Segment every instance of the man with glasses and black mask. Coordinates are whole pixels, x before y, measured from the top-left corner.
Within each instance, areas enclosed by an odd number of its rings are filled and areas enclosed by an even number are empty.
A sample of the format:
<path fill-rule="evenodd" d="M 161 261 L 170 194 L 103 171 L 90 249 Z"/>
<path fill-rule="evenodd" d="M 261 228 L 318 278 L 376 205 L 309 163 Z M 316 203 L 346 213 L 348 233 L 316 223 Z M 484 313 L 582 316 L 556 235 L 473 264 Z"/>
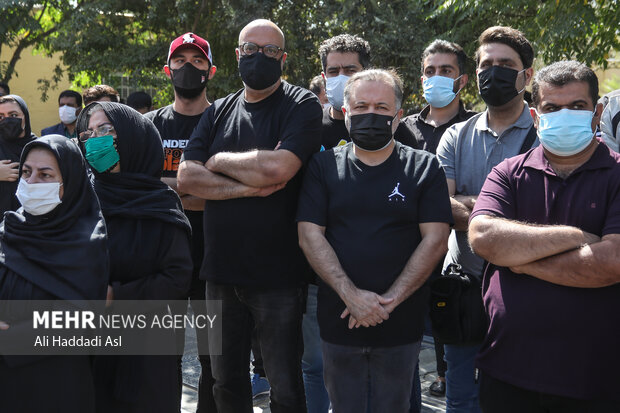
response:
<path fill-rule="evenodd" d="M 318 295 L 318 318 L 322 343 L 325 382 L 334 412 L 409 412 L 413 378 L 420 347 L 428 296 L 426 280 L 445 252 L 452 219 L 445 175 L 434 155 L 395 142 L 393 135 L 401 115 L 402 82 L 396 73 L 379 69 L 371 69 L 354 74 L 347 82 L 344 92 L 345 120 L 352 142 L 315 155 L 309 165 L 305 175 L 297 215 L 300 244 L 311 265 L 321 279 Z"/>
<path fill-rule="evenodd" d="M 294 219 L 301 178 L 300 168 L 320 146 L 321 106 L 316 96 L 306 89 L 289 84 L 280 79 L 286 56 L 283 31 L 271 21 L 260 19 L 251 22 L 241 30 L 236 51 L 243 88 L 237 92 L 217 101 L 205 112 L 190 139 L 178 171 L 178 184 L 181 191 L 206 199 L 204 220 L 205 252 L 201 273 L 207 280 L 207 306 L 210 314 L 216 299 L 220 300 L 223 314 L 221 344 L 221 355 L 211 356 L 213 374 L 216 381 L 213 390 L 219 413 L 252 413 L 252 399 L 248 369 L 252 328 L 255 324 L 267 377 L 271 385 L 270 404 L 273 412 L 305 412 L 306 408 L 301 370 L 302 343 L 301 322 L 305 299 L 304 276 L 307 272 L 307 264 L 299 247 Z"/>
<path fill-rule="evenodd" d="M 445 172 L 451 197 L 452 211 L 455 223 L 449 242 L 444 268 L 450 264 L 460 264 L 465 272 L 481 280 L 484 260 L 472 252 L 467 239 L 468 220 L 482 186 L 491 169 L 503 160 L 521 153 L 538 144 L 528 105 L 523 100 L 524 92 L 533 75 L 532 65 L 534 56 L 532 46 L 520 31 L 507 27 L 496 26 L 485 30 L 479 38 L 479 47 L 476 53 L 478 83 L 480 95 L 487 105 L 487 110 L 447 129 L 438 145 L 437 157 Z M 448 413 L 471 413 L 480 412 L 478 397 L 478 385 L 475 375 L 474 359 L 481 343 L 460 343 L 444 345 L 447 366 L 446 379 L 446 404 Z"/>
<path fill-rule="evenodd" d="M 175 101 L 171 104 L 144 115 L 153 122 L 160 133 L 165 153 L 165 159 L 162 180 L 179 194 L 186 214 L 192 226 L 192 243 L 193 277 L 189 295 L 190 303 L 196 313 L 204 313 L 205 288 L 206 282 L 200 278 L 200 271 L 204 249 L 203 218 L 204 200 L 178 190 L 176 176 L 180 160 L 191 134 L 206 109 L 211 106 L 206 94 L 208 80 L 212 79 L 216 71 L 213 61 L 210 45 L 207 40 L 193 33 L 186 33 L 171 42 L 164 71 L 174 87 Z M 210 360 L 207 350 L 208 340 L 206 329 L 197 329 L 197 336 L 201 374 L 197 412 L 216 412 L 212 391 L 213 381 Z M 179 375 L 182 376 L 182 359 L 185 331 L 181 328 L 178 332 L 177 344 L 179 353 L 178 362 Z M 187 314 L 187 305 L 172 310 L 179 314 Z"/>

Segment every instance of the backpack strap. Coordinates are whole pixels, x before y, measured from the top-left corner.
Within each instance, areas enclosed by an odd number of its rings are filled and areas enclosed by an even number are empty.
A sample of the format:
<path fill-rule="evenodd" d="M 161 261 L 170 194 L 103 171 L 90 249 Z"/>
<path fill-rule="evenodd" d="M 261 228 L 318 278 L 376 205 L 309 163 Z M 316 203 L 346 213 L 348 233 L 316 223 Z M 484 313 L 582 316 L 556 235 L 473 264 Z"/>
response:
<path fill-rule="evenodd" d="M 528 132 L 528 133 L 519 151 L 519 154 L 522 154 L 528 151 L 532 146 L 535 140 L 537 135 L 536 129 L 533 124 Z"/>

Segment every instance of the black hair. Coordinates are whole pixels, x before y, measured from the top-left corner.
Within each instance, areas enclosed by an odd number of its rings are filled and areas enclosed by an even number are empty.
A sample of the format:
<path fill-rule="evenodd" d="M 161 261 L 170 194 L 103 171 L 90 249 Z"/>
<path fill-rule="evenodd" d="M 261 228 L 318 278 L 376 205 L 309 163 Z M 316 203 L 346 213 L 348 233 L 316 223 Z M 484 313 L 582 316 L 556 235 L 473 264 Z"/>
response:
<path fill-rule="evenodd" d="M 529 68 L 532 66 L 534 57 L 534 51 L 531 44 L 521 31 L 509 27 L 499 26 L 494 26 L 485 30 L 479 37 L 479 46 L 475 55 L 476 63 L 478 66 L 480 59 L 480 50 L 483 45 L 494 43 L 499 43 L 507 45 L 518 53 L 524 68 Z"/>
<path fill-rule="evenodd" d="M 61 92 L 58 99 L 60 104 L 60 99 L 64 97 L 75 98 L 78 107 L 82 108 L 82 97 L 80 93 L 72 90 L 63 90 L 65 91 Z"/>
<path fill-rule="evenodd" d="M 598 83 L 598 79 L 595 73 L 588 67 L 584 64 L 576 61 L 559 61 L 545 67 L 536 73 L 533 83 L 532 90 L 532 100 L 536 107 L 540 102 L 540 83 L 546 83 L 555 86 L 563 86 L 572 82 L 584 82 L 588 84 L 590 97 L 594 106 L 597 104 L 599 90 Z"/>
<path fill-rule="evenodd" d="M 313 92 L 316 96 L 320 95 L 322 89 L 325 89 L 325 82 L 324 78 L 320 75 L 316 75 L 311 81 L 309 86 L 309 90 Z"/>
<path fill-rule="evenodd" d="M 127 105 L 137 110 L 145 108 L 150 109 L 152 105 L 152 99 L 150 95 L 143 91 L 138 91 L 130 94 L 127 98 Z"/>
<path fill-rule="evenodd" d="M 456 43 L 451 42 L 439 39 L 436 39 L 431 43 L 427 46 L 422 55 L 422 73 L 424 70 L 424 62 L 427 57 L 431 55 L 441 53 L 448 54 L 452 54 L 456 55 L 457 60 L 457 64 L 459 71 L 459 75 L 466 73 L 467 56 L 462 47 Z"/>
<path fill-rule="evenodd" d="M 319 50 L 319 57 L 320 55 L 323 71 L 326 67 L 327 55 L 332 52 L 346 53 L 349 52 L 357 53 L 361 66 L 365 69 L 369 67 L 370 63 L 370 46 L 368 42 L 359 36 L 347 34 L 341 34 L 326 40 L 320 45 Z"/>

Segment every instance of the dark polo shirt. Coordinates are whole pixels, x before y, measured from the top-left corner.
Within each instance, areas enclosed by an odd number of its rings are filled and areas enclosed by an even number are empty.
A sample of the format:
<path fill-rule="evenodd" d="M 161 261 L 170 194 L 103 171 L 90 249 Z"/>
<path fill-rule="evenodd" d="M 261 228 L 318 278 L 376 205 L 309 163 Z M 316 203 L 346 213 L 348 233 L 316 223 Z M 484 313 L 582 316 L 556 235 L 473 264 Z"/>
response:
<path fill-rule="evenodd" d="M 620 284 L 603 288 L 576 288 L 557 285 L 523 274 L 516 274 L 504 267 L 490 266 L 484 274 L 483 292 L 485 307 L 490 319 L 489 331 L 477 359 L 477 366 L 490 376 L 529 390 L 587 400 L 620 400 L 617 375 L 620 368 Z M 471 216 L 492 215 L 522 222 L 550 225 L 570 225 L 600 236 L 620 233 L 620 154 L 611 151 L 601 142 L 591 158 L 564 180 L 556 175 L 546 159 L 541 145 L 523 155 L 507 159 L 495 167 L 486 180 Z"/>
<path fill-rule="evenodd" d="M 402 119 L 394 135 L 395 139 L 402 143 L 417 149 L 425 150 L 435 154 L 439 142 L 446 129 L 456 123 L 465 121 L 477 113 L 475 112 L 466 110 L 461 102 L 458 112 L 451 120 L 444 124 L 437 127 L 427 123 L 426 119 L 430 111 L 430 105 L 426 106 L 420 113 L 408 116 Z"/>

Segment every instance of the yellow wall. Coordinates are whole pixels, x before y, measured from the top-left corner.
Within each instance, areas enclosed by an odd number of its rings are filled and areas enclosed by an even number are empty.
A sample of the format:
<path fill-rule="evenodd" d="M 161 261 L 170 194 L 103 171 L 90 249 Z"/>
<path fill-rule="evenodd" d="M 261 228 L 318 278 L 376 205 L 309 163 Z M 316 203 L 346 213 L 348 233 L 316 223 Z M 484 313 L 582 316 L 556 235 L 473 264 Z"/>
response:
<path fill-rule="evenodd" d="M 41 91 L 37 89 L 38 85 L 37 80 L 41 78 L 51 79 L 53 74 L 53 69 L 60 61 L 59 54 L 56 54 L 52 57 L 47 57 L 41 54 L 33 55 L 32 48 L 27 48 L 22 52 L 21 57 L 16 66 L 17 78 L 14 74 L 9 84 L 12 93 L 21 96 L 27 103 L 30 113 L 32 130 L 38 137 L 43 128 L 54 125 L 60 122 L 58 114 L 58 95 L 64 90 L 69 89 L 71 85 L 66 76 L 66 74 L 56 88 L 48 91 L 48 99 L 45 103 L 41 101 Z M 5 61 L 9 61 L 12 55 L 13 50 L 3 47 L 0 60 Z"/>

